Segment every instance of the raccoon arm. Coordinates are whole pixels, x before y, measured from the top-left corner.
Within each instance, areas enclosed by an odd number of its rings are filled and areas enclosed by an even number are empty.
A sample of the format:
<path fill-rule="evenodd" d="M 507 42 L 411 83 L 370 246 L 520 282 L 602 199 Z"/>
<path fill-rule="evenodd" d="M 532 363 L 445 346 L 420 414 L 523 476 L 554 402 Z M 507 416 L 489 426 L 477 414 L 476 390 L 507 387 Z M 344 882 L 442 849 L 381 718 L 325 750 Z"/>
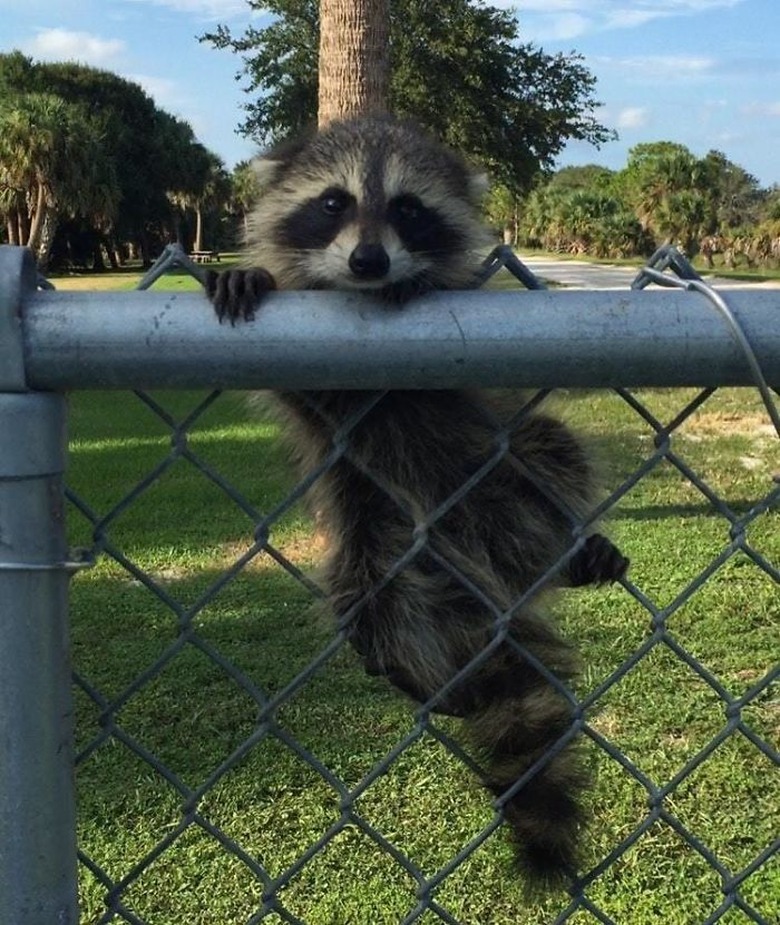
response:
<path fill-rule="evenodd" d="M 212 270 L 207 271 L 205 289 L 220 322 L 227 317 L 233 325 L 238 319 L 249 320 L 254 317 L 255 309 L 265 294 L 277 288 L 275 281 L 269 272 L 261 268 L 233 269 L 220 272 Z"/>

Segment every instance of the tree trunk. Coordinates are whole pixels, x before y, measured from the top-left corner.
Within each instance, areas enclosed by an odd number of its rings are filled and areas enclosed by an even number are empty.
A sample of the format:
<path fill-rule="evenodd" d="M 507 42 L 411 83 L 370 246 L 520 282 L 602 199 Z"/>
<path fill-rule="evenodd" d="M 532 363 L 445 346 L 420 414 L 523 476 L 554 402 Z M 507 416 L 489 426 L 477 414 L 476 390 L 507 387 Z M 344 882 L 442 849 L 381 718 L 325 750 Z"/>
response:
<path fill-rule="evenodd" d="M 43 220 L 40 224 L 40 232 L 38 238 L 37 244 L 30 244 L 35 254 L 38 267 L 42 272 L 46 270 L 50 260 L 52 247 L 57 229 L 59 224 L 59 219 L 55 209 L 47 206 L 44 210 Z"/>
<path fill-rule="evenodd" d="M 17 224 L 16 244 L 23 245 L 27 242 L 29 234 L 29 223 L 26 209 L 18 209 L 16 214 Z"/>
<path fill-rule="evenodd" d="M 319 97 L 318 123 L 321 128 L 332 121 L 370 113 L 387 111 L 389 79 L 389 0 L 320 0 Z"/>
<path fill-rule="evenodd" d="M 30 222 L 25 243 L 29 248 L 36 252 L 38 248 L 38 243 L 41 235 L 44 218 L 45 209 L 45 191 L 42 183 L 38 183 L 35 196 L 35 204 L 31 211 Z"/>
<path fill-rule="evenodd" d="M 198 251 L 204 251 L 203 242 L 203 224 L 201 208 L 199 204 L 195 207 L 196 217 L 196 226 L 193 250 Z"/>
<path fill-rule="evenodd" d="M 92 255 L 93 269 L 97 272 L 104 272 L 106 268 L 105 262 L 103 254 L 104 254 L 102 242 L 97 238 L 93 241 L 92 250 Z"/>
<path fill-rule="evenodd" d="M 174 242 L 184 247 L 183 238 L 181 217 L 178 209 L 174 207 L 171 210 L 171 224 L 173 231 Z"/>

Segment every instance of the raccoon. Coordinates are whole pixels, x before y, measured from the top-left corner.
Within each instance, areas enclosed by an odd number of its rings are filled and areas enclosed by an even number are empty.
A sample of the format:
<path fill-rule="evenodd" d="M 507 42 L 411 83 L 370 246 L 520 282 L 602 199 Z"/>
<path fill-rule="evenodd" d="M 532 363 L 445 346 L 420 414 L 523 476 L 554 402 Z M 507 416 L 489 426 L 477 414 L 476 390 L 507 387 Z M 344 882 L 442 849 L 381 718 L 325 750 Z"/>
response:
<path fill-rule="evenodd" d="M 304 473 L 330 463 L 310 489 L 318 520 L 330 543 L 322 573 L 330 604 L 369 674 L 382 676 L 429 711 L 461 717 L 483 770 L 483 784 L 494 794 L 513 833 L 518 861 L 535 882 L 550 886 L 575 873 L 582 814 L 579 796 L 586 782 L 573 738 L 576 731 L 575 703 L 566 686 L 576 671 L 575 653 L 546 615 L 539 588 L 613 581 L 624 576 L 629 560 L 601 533 L 580 538 L 579 525 L 592 509 L 597 486 L 587 449 L 565 425 L 530 405 L 519 415 L 510 416 L 503 397 L 471 390 L 277 392 Z M 264 294 L 275 288 L 366 290 L 394 308 L 427 291 L 475 285 L 487 236 L 477 208 L 485 183 L 459 156 L 414 126 L 385 116 L 338 123 L 271 152 L 256 163 L 263 191 L 251 218 L 244 269 L 208 274 L 207 291 L 219 318 L 233 323 L 251 318 Z"/>

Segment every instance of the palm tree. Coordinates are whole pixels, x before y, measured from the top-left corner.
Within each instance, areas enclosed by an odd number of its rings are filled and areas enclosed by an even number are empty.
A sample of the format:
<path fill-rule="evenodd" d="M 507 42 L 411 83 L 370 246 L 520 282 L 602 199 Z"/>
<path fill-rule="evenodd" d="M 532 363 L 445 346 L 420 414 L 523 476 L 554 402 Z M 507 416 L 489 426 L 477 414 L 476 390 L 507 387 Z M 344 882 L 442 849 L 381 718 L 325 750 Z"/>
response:
<path fill-rule="evenodd" d="M 105 156 L 100 122 L 88 115 L 78 106 L 51 95 L 30 93 L 13 96 L 0 110 L 0 205 L 11 242 L 28 246 L 33 250 L 41 268 L 46 265 L 58 223 L 61 217 L 88 217 L 98 227 L 107 227 L 115 216 L 119 198 L 117 179 L 113 163 Z"/>
<path fill-rule="evenodd" d="M 251 208 L 258 197 L 260 192 L 257 176 L 250 162 L 243 161 L 236 165 L 230 178 L 231 189 L 230 200 L 230 211 L 236 216 L 240 217 L 242 230 L 246 236 L 248 228 L 248 215 Z"/>
<path fill-rule="evenodd" d="M 37 243 L 47 203 L 51 198 L 51 187 L 55 141 L 58 117 L 62 114 L 62 104 L 56 98 L 37 94 L 28 94 L 6 104 L 0 114 L 0 194 L 11 241 L 23 245 L 32 246 Z"/>
<path fill-rule="evenodd" d="M 389 80 L 389 0 L 320 0 L 319 97 L 318 123 L 322 127 L 334 120 L 372 112 L 384 112 L 387 107 Z"/>
<path fill-rule="evenodd" d="M 208 169 L 200 189 L 195 197 L 196 225 L 195 238 L 193 247 L 197 252 L 205 249 L 203 243 L 203 210 L 223 205 L 228 201 L 230 192 L 229 180 L 222 161 L 215 155 L 207 151 Z"/>

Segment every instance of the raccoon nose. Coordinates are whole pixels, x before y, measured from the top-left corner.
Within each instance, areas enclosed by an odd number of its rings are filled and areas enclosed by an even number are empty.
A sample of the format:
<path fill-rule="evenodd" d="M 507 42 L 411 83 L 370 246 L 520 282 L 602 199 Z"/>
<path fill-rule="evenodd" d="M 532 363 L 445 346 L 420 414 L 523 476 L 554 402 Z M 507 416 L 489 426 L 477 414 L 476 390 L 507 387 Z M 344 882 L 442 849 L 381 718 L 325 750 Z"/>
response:
<path fill-rule="evenodd" d="M 360 244 L 354 249 L 349 258 L 349 267 L 354 276 L 365 280 L 380 279 L 386 275 L 390 268 L 390 259 L 383 246 L 379 244 Z"/>

